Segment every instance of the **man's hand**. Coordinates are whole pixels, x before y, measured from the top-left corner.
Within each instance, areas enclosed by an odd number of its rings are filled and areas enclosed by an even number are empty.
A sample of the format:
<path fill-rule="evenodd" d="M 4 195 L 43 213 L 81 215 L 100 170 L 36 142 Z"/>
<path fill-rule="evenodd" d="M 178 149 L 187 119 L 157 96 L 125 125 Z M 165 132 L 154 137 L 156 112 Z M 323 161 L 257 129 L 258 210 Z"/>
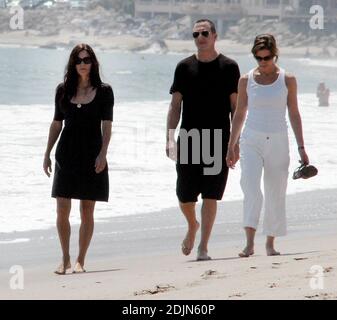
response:
<path fill-rule="evenodd" d="M 226 157 L 226 162 L 228 167 L 232 169 L 235 169 L 235 165 L 239 159 L 240 158 L 239 154 L 240 150 L 239 151 L 239 146 L 237 143 L 236 145 L 232 147 L 228 147 L 228 149 Z"/>
<path fill-rule="evenodd" d="M 174 161 L 177 161 L 177 144 L 175 140 L 168 140 L 166 143 L 166 153 L 167 157 Z"/>

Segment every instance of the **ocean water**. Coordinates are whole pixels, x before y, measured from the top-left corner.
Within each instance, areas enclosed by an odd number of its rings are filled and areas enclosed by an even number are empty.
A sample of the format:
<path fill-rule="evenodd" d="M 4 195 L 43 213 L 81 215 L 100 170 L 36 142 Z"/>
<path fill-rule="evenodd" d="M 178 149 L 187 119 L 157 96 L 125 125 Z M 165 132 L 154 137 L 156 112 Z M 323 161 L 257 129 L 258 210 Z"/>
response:
<path fill-rule="evenodd" d="M 176 180 L 175 164 L 165 156 L 165 125 L 170 96 L 168 92 L 172 81 L 175 64 L 187 55 L 174 54 L 164 55 L 103 52 L 98 51 L 97 55 L 101 64 L 102 80 L 111 84 L 115 93 L 115 102 L 113 132 L 108 156 L 110 181 L 110 203 L 98 203 L 96 207 L 96 219 L 101 222 L 110 217 L 152 212 L 176 206 L 175 184 Z M 47 228 L 55 225 L 55 200 L 50 196 L 52 181 L 42 171 L 42 162 L 47 140 L 49 126 L 53 116 L 54 89 L 61 80 L 69 52 L 64 50 L 31 49 L 25 48 L 0 48 L 0 209 L 0 233 Z M 288 190 L 289 194 L 305 191 L 332 188 L 337 188 L 337 161 L 336 157 L 337 133 L 336 127 L 337 119 L 337 61 L 301 59 L 281 59 L 279 65 L 297 76 L 299 88 L 299 105 L 302 116 L 306 146 L 311 162 L 319 168 L 319 175 L 313 179 L 295 181 L 289 178 Z M 231 171 L 223 201 L 242 199 L 242 194 L 239 183 L 240 177 L 239 164 L 235 170 Z M 331 91 L 331 108 L 318 107 L 315 92 L 317 83 L 324 80 Z M 242 74 L 254 67 L 255 63 L 249 55 L 229 56 L 238 61 Z M 298 166 L 297 146 L 291 128 L 289 128 L 291 151 L 290 173 Z M 71 216 L 72 223 L 79 223 L 78 203 L 75 199 Z M 51 158 L 54 164 L 54 147 Z"/>

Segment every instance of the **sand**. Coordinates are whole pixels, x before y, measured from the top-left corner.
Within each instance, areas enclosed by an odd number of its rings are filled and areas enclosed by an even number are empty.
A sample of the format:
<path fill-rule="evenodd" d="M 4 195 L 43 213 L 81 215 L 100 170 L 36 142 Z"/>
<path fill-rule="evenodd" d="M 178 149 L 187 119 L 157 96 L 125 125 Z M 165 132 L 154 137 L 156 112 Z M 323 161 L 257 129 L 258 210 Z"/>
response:
<path fill-rule="evenodd" d="M 180 253 L 180 244 L 185 232 L 185 224 L 177 207 L 160 212 L 134 216 L 114 218 L 108 221 L 96 223 L 94 238 L 86 262 L 87 273 L 58 276 L 52 273 L 59 261 L 60 252 L 55 229 L 0 235 L 0 299 L 177 299 L 206 300 L 250 299 L 337 299 L 337 218 L 337 190 L 321 190 L 288 196 L 287 208 L 290 219 L 289 233 L 287 237 L 277 239 L 277 248 L 283 255 L 275 257 L 267 257 L 264 248 L 264 238 L 260 231 L 257 237 L 255 255 L 249 258 L 238 258 L 237 254 L 243 248 L 244 240 L 240 224 L 240 213 L 242 206 L 241 201 L 220 203 L 218 216 L 209 247 L 209 253 L 214 260 L 202 262 L 195 261 L 195 250 L 188 258 Z M 10 288 L 11 275 L 10 268 L 15 264 L 23 267 L 24 275 L 23 290 L 14 290 Z M 71 251 L 73 264 L 77 247 L 77 236 L 78 226 L 73 227 Z M 238 220 L 228 225 L 225 213 L 230 210 L 238 213 Z M 10 240 L 28 238 L 28 242 L 4 244 L 4 239 Z M 305 219 L 305 214 L 309 209 L 317 214 L 317 219 Z M 319 282 L 316 277 L 320 272 L 321 276 Z M 226 231 L 231 226 L 231 232 Z"/>

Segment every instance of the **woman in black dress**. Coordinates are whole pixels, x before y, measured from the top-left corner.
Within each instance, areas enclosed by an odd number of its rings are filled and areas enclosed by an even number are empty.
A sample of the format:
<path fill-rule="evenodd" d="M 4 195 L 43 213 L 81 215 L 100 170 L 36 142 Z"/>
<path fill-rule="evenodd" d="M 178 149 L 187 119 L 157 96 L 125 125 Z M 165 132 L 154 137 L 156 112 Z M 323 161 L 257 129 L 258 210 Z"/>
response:
<path fill-rule="evenodd" d="M 71 199 L 80 199 L 81 224 L 79 235 L 79 252 L 73 272 L 85 272 L 84 261 L 93 234 L 94 224 L 94 209 L 96 201 L 108 201 L 109 190 L 108 167 L 106 157 L 111 135 L 114 99 L 112 88 L 102 82 L 99 73 L 99 64 L 92 48 L 86 44 L 79 44 L 72 50 L 66 70 L 64 82 L 57 86 L 55 98 L 55 112 L 53 121 L 50 126 L 48 142 L 43 165 L 45 173 L 50 177 L 51 167 L 50 153 L 61 132 L 64 120 L 64 127 L 56 149 L 55 158 L 55 171 L 52 192 L 52 197 L 56 198 L 57 204 L 57 227 L 63 254 L 63 261 L 54 273 L 65 274 L 67 269 L 71 269 L 69 246 L 71 229 L 69 221 L 71 206 Z"/>

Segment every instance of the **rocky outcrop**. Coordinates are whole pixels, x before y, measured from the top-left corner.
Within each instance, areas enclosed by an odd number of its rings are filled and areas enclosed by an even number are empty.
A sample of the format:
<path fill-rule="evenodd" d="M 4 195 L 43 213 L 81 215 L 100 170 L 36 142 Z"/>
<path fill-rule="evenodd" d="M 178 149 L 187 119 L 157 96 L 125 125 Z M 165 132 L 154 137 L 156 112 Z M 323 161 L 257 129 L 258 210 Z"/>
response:
<path fill-rule="evenodd" d="M 102 37 L 131 36 L 143 39 L 139 45 L 132 46 L 131 50 L 148 50 L 165 52 L 167 50 L 165 40 L 191 40 L 191 19 L 187 16 L 173 21 L 164 16 L 156 16 L 151 19 L 146 19 L 129 15 L 124 12 L 115 8 L 105 9 L 93 1 L 88 9 L 72 9 L 64 7 L 38 8 L 33 10 L 25 9 L 24 14 L 24 34 L 28 40 L 30 36 L 55 38 L 55 41 L 49 41 L 43 45 L 50 48 L 64 46 L 69 47 L 86 37 Z M 302 32 L 296 32 L 297 28 L 292 23 L 273 20 L 266 20 L 262 21 L 252 18 L 244 18 L 228 28 L 224 38 L 232 40 L 240 44 L 250 45 L 257 34 L 269 32 L 275 34 L 280 47 L 307 48 L 307 57 L 311 54 L 309 47 L 317 47 L 321 50 L 320 55 L 330 56 L 337 54 L 337 34 L 325 32 L 321 34 L 311 32 L 307 34 Z M 9 9 L 0 9 L 0 33 L 10 31 L 9 24 L 10 17 Z M 63 35 L 67 35 L 68 43 L 60 42 L 59 38 Z"/>
<path fill-rule="evenodd" d="M 243 44 L 251 44 L 256 35 L 264 33 L 270 33 L 274 35 L 280 47 L 292 47 L 296 48 L 301 47 L 308 47 L 307 55 L 310 55 L 309 47 L 318 47 L 322 49 L 320 55 L 327 56 L 332 56 L 335 54 L 337 47 L 337 38 L 336 34 L 332 34 L 324 33 L 324 35 L 313 34 L 313 32 L 306 34 L 302 32 L 296 32 L 296 27 L 290 22 L 282 22 L 275 20 L 266 20 L 262 21 L 252 18 L 246 18 L 239 21 L 237 25 L 229 28 L 228 32 L 226 33 L 225 38 L 231 39 Z"/>

